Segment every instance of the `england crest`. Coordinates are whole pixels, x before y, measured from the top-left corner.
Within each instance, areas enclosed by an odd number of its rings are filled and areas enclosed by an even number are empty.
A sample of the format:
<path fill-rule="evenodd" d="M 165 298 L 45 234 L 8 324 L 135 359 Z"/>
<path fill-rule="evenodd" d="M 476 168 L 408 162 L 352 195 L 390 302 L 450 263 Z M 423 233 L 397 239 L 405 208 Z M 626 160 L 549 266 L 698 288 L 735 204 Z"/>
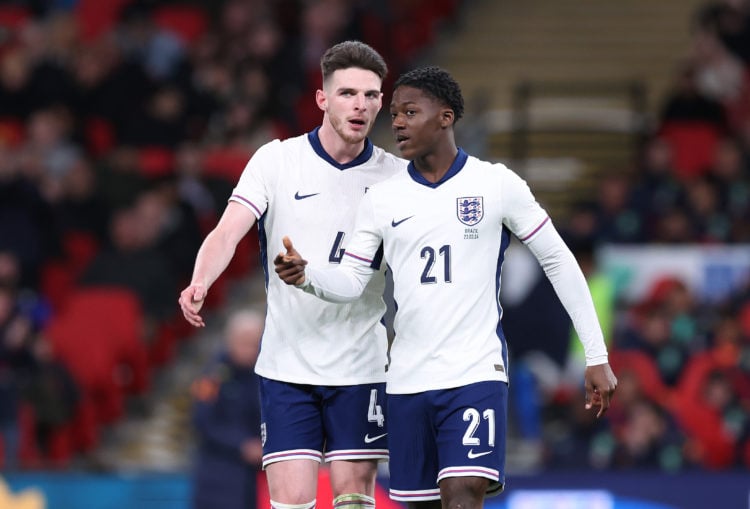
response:
<path fill-rule="evenodd" d="M 483 205 L 483 196 L 476 196 L 474 197 L 465 197 L 457 198 L 457 215 L 459 220 L 464 224 L 468 226 L 474 226 L 482 220 L 484 214 Z"/>

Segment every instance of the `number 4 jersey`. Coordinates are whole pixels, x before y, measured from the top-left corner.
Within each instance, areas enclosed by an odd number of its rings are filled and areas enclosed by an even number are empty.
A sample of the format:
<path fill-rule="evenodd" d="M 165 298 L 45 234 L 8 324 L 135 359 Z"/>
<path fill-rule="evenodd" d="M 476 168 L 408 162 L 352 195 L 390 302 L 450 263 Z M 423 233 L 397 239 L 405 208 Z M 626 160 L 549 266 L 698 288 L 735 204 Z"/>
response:
<path fill-rule="evenodd" d="M 368 140 L 362 153 L 350 163 L 340 165 L 328 155 L 320 144 L 316 131 L 282 141 L 275 140 L 261 147 L 249 161 L 230 199 L 248 207 L 257 216 L 263 266 L 266 276 L 267 304 L 266 323 L 256 370 L 259 375 L 273 380 L 312 385 L 352 385 L 384 381 L 387 345 L 386 333 L 382 321 L 386 309 L 382 298 L 385 282 L 382 270 L 370 281 L 361 299 L 347 304 L 330 304 L 285 284 L 274 274 L 273 259 L 283 249 L 282 238 L 289 235 L 295 247 L 313 265 L 339 264 L 352 231 L 358 205 L 370 186 L 404 170 L 406 162 L 376 147 Z"/>
<path fill-rule="evenodd" d="M 460 151 L 446 175 L 437 184 L 426 181 L 410 163 L 408 170 L 374 187 L 367 194 L 358 213 L 357 226 L 340 271 L 308 269 L 305 291 L 333 300 L 341 296 L 342 301 L 369 277 L 369 267 L 382 241 L 385 260 L 393 274 L 395 303 L 397 308 L 387 381 L 387 392 L 403 394 L 450 388 L 488 380 L 508 381 L 507 348 L 501 325 L 502 312 L 499 297 L 504 254 L 513 233 L 523 242 L 532 242 L 539 232 L 552 227 L 547 214 L 535 200 L 525 181 L 503 165 L 481 161 Z M 583 275 L 579 278 L 587 292 Z"/>

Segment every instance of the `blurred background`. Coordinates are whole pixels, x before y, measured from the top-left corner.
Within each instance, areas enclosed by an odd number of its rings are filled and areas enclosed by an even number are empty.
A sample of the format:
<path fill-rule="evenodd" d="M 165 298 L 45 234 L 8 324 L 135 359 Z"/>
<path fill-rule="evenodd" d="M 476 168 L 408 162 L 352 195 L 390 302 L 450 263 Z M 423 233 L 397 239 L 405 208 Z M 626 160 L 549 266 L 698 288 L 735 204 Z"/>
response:
<path fill-rule="evenodd" d="M 242 243 L 228 270 L 210 291 L 206 329 L 193 331 L 178 314 L 177 295 L 189 280 L 196 251 L 216 221 L 249 156 L 266 141 L 312 130 L 321 120 L 313 96 L 319 85 L 319 57 L 328 46 L 345 39 L 358 38 L 382 52 L 391 70 L 384 86 L 386 109 L 395 77 L 420 63 L 444 66 L 459 80 L 467 103 L 467 116 L 457 124 L 457 142 L 472 155 L 506 164 L 526 179 L 584 268 L 620 383 L 612 409 L 602 421 L 583 411 L 582 354 L 565 312 L 536 262 L 518 241 L 510 246 L 503 276 L 504 328 L 509 339 L 511 382 L 506 493 L 486 505 L 499 508 L 748 508 L 750 491 L 750 3 L 745 0 L 677 0 L 610 2 L 583 0 L 1 0 L 0 5 L 0 431 L 0 508 L 188 508 L 197 458 L 193 412 L 205 367 L 221 348 L 226 317 L 240 308 L 263 309 L 264 283 L 255 228 Z M 372 140 L 393 151 L 387 115 L 382 112 Z M 387 472 L 383 467 L 377 503 L 387 507 Z M 323 470 L 318 502 L 325 507 L 327 477 Z M 259 473 L 259 507 L 264 507 L 263 478 Z"/>

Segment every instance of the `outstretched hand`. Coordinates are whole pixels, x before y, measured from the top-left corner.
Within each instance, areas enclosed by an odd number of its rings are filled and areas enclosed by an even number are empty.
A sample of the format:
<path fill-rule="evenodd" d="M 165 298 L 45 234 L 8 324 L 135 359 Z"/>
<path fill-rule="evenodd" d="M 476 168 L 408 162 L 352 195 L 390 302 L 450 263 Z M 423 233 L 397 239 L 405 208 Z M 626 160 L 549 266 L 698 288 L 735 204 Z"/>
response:
<path fill-rule="evenodd" d="M 278 275 L 286 284 L 298 286 L 305 282 L 305 266 L 308 262 L 302 258 L 293 245 L 291 239 L 285 236 L 282 240 L 287 253 L 281 252 L 274 258 L 275 271 Z"/>
<path fill-rule="evenodd" d="M 608 363 L 600 365 L 587 367 L 585 371 L 585 408 L 590 409 L 596 406 L 600 406 L 596 417 L 599 418 L 604 415 L 609 407 L 617 385 L 617 379 Z"/>

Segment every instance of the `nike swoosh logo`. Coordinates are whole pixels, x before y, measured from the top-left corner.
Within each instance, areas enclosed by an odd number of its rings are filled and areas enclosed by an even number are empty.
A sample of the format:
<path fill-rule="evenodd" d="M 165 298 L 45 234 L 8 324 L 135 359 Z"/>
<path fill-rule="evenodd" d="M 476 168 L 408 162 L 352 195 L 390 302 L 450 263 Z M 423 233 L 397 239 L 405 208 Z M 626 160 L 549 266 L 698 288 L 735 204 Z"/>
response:
<path fill-rule="evenodd" d="M 321 193 L 315 193 L 304 195 L 300 195 L 298 191 L 297 191 L 294 196 L 295 200 L 301 200 L 318 195 Z"/>
<path fill-rule="evenodd" d="M 369 444 L 386 436 L 388 434 L 386 433 L 372 437 L 369 436 L 369 434 L 366 434 L 364 438 L 364 442 Z"/>
<path fill-rule="evenodd" d="M 474 453 L 472 448 L 470 450 L 467 455 L 469 459 L 473 459 L 487 455 L 492 453 L 494 451 L 487 451 L 479 453 Z"/>
<path fill-rule="evenodd" d="M 405 221 L 414 217 L 413 215 L 402 219 L 398 221 L 392 220 L 392 224 L 391 222 L 392 227 L 396 227 Z"/>

